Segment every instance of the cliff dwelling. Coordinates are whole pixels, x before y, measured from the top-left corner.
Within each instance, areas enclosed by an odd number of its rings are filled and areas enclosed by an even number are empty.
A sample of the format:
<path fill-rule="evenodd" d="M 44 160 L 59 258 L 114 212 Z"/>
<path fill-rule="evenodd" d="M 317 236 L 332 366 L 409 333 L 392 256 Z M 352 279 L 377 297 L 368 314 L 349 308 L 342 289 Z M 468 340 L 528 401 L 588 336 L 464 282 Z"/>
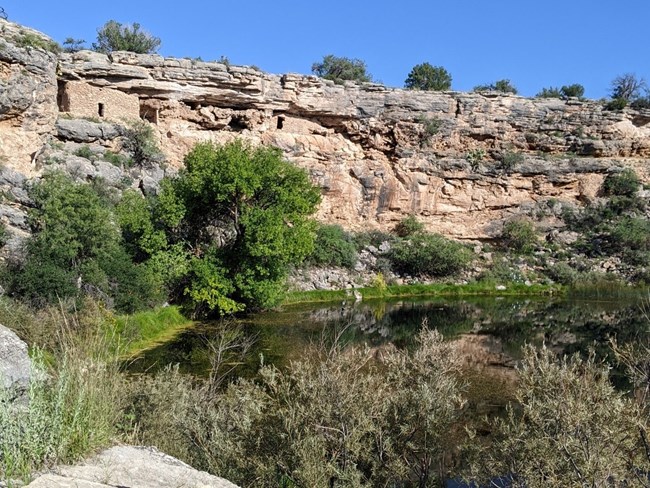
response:
<path fill-rule="evenodd" d="M 140 119 L 140 102 L 138 96 L 127 94 L 117 90 L 96 87 L 82 81 L 63 81 L 59 83 L 58 103 L 59 111 L 67 113 L 76 118 L 83 118 L 102 119 L 114 121 L 120 121 L 134 119 Z"/>

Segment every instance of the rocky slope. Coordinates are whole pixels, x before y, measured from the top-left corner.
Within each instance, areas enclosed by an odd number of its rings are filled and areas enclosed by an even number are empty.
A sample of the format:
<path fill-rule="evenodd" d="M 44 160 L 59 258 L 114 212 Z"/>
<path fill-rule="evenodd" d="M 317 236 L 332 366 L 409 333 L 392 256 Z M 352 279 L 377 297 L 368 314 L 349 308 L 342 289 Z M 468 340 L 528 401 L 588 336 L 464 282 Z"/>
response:
<path fill-rule="evenodd" d="M 459 239 L 488 239 L 498 234 L 503 220 L 530 211 L 551 199 L 579 205 L 594 198 L 606 173 L 632 165 L 646 178 L 645 160 L 650 156 L 650 111 L 606 111 L 601 102 L 552 99 L 532 99 L 492 93 L 412 92 L 371 84 L 337 84 L 311 76 L 266 74 L 248 67 L 119 52 L 108 56 L 88 51 L 56 55 L 21 43 L 24 28 L 0 20 L 0 156 L 6 168 L 0 179 L 20 205 L 19 183 L 53 165 L 89 180 L 98 176 L 128 185 L 153 188 L 163 172 L 158 169 L 132 174 L 69 154 L 84 143 L 100 153 L 119 146 L 120 127 L 126 119 L 141 118 L 150 121 L 171 166 L 178 167 L 188 149 L 199 140 L 227 141 L 236 137 L 280 147 L 288 159 L 307 169 L 324 194 L 317 218 L 353 229 L 388 229 L 406 215 L 416 214 L 429 229 Z M 17 219 L 4 203 L 0 216 L 8 224 Z M 548 231 L 563 224 L 551 216 L 541 224 Z"/>

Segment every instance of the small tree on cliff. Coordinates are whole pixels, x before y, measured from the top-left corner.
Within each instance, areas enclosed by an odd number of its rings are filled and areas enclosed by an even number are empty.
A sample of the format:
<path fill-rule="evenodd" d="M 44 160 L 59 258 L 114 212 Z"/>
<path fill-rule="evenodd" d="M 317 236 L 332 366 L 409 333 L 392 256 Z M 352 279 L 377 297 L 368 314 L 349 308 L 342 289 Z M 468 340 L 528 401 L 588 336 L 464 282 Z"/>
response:
<path fill-rule="evenodd" d="M 317 76 L 331 80 L 337 83 L 342 83 L 346 81 L 368 82 L 372 81 L 371 76 L 367 71 L 366 64 L 362 60 L 356 59 L 352 59 L 345 57 L 339 57 L 332 55 L 325 55 L 321 63 L 314 63 L 312 66 L 312 72 Z"/>
<path fill-rule="evenodd" d="M 98 29 L 97 40 L 92 46 L 95 51 L 107 54 L 114 51 L 128 51 L 141 54 L 155 53 L 161 44 L 160 38 L 154 36 L 144 31 L 140 30 L 140 24 L 136 23 L 124 25 L 114 20 L 111 20 Z"/>
<path fill-rule="evenodd" d="M 415 90 L 445 91 L 451 88 L 452 77 L 444 67 L 438 66 L 432 66 L 430 63 L 427 62 L 414 66 L 405 81 L 405 88 Z"/>

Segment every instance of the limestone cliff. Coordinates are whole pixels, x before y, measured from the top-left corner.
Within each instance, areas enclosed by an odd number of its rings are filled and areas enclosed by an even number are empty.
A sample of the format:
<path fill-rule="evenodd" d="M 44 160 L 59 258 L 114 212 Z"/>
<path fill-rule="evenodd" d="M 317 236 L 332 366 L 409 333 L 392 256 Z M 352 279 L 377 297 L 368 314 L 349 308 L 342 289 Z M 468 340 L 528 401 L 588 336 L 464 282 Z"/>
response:
<path fill-rule="evenodd" d="M 324 192 L 317 218 L 353 229 L 388 228 L 407 214 L 417 214 L 430 230 L 461 239 L 487 239 L 497 234 L 504 219 L 553 198 L 578 204 L 594 198 L 605 174 L 631 165 L 646 179 L 645 159 L 650 157 L 650 111 L 607 111 L 596 101 L 537 99 L 491 93 L 429 92 L 406 91 L 373 84 L 337 84 L 311 76 L 267 74 L 251 68 L 120 52 L 108 56 L 88 51 L 56 56 L 38 49 L 18 47 L 11 37 L 19 27 L 0 20 L 0 80 L 4 89 L 0 96 L 0 155 L 8 166 L 32 177 L 40 171 L 36 156 L 49 137 L 65 141 L 77 139 L 65 130 L 66 118 L 94 118 L 103 124 L 87 122 L 98 135 L 88 139 L 108 147 L 112 145 L 108 121 L 142 118 L 152 123 L 171 165 L 180 166 L 184 154 L 195 142 L 210 140 L 224 142 L 237 137 L 280 147 L 288 159 L 307 169 L 314 181 Z"/>

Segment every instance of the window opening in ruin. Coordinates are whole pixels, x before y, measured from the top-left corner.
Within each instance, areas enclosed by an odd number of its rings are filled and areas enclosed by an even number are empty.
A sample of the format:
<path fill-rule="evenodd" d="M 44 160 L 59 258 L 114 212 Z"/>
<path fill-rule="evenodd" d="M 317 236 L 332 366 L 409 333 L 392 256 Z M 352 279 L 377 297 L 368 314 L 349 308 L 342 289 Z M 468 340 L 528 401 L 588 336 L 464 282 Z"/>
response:
<path fill-rule="evenodd" d="M 279 116 L 277 119 L 277 129 L 282 129 L 283 127 L 284 121 L 284 117 Z"/>
<path fill-rule="evenodd" d="M 98 106 L 98 113 L 99 117 L 104 117 L 105 111 L 105 107 L 103 103 L 99 103 Z"/>

